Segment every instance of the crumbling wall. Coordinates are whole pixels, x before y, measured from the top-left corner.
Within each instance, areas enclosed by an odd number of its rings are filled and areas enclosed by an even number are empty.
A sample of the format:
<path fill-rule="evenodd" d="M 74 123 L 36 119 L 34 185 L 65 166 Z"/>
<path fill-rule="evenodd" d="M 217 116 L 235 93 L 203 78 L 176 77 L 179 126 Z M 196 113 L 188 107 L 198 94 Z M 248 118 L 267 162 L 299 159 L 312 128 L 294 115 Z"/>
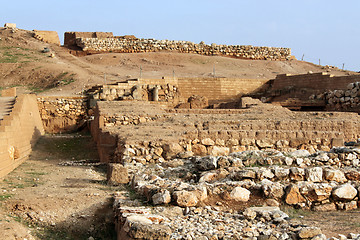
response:
<path fill-rule="evenodd" d="M 55 44 L 60 46 L 60 40 L 57 32 L 55 31 L 47 31 L 33 30 L 34 34 L 34 38 L 35 38 L 41 41 L 48 43 Z"/>
<path fill-rule="evenodd" d="M 355 83 L 350 83 L 348 84 L 346 89 L 345 90 L 341 89 L 333 90 L 334 91 L 329 90 L 323 94 L 317 96 L 313 96 L 313 98 L 325 98 L 327 104 L 326 108 L 328 109 L 326 110 L 347 111 L 360 112 L 360 82 L 353 82 Z"/>
<path fill-rule="evenodd" d="M 298 149 L 305 149 L 312 153 L 319 151 L 328 151 L 335 146 L 342 146 L 345 141 L 352 141 L 360 137 L 360 127 L 358 114 L 352 113 L 303 113 L 281 112 L 270 105 L 271 109 L 260 108 L 248 109 L 175 109 L 158 112 L 151 111 L 147 112 L 136 112 L 136 104 L 128 102 L 117 102 L 115 106 L 112 102 L 101 102 L 100 107 L 103 110 L 96 113 L 95 120 L 98 129 L 118 137 L 116 148 L 113 152 L 113 160 L 107 158 L 107 161 L 121 162 L 128 161 L 134 158 L 145 163 L 155 162 L 161 158 L 171 158 L 180 155 L 198 156 L 207 155 L 227 155 L 234 152 L 272 148 L 284 151 L 292 151 Z M 266 112 L 275 112 L 275 117 Z M 151 106 L 142 108 L 147 109 Z"/>
<path fill-rule="evenodd" d="M 172 41 L 166 40 L 144 39 L 132 39 L 120 37 L 116 38 L 109 37 L 109 38 L 84 37 L 76 36 L 76 45 L 84 51 L 91 52 L 108 52 L 131 53 L 146 52 L 169 51 L 174 51 L 184 53 L 191 53 L 205 55 L 222 55 L 247 59 L 272 60 L 287 60 L 291 59 L 291 48 L 259 47 L 246 45 L 220 45 L 214 44 L 208 45 L 202 42 L 198 44 L 187 41 Z"/>
<path fill-rule="evenodd" d="M 85 97 L 51 97 L 39 96 L 37 99 L 41 117 L 45 131 L 48 133 L 57 133 L 72 132 L 83 126 L 88 118 L 88 114 L 87 105 L 88 99 Z"/>
<path fill-rule="evenodd" d="M 113 37 L 113 33 L 111 32 L 65 32 L 64 37 L 64 46 L 70 47 L 71 46 L 76 46 L 76 38 L 100 38 L 98 39 L 104 38 Z"/>
<path fill-rule="evenodd" d="M 273 91 L 280 90 L 291 87 L 307 89 L 311 89 L 317 91 L 324 92 L 324 90 L 333 90 L 340 89 L 345 90 L 348 84 L 355 82 L 360 81 L 360 75 L 333 76 L 325 72 L 320 73 L 315 73 L 295 75 L 289 74 L 281 74 L 276 77 L 273 83 L 272 88 Z"/>
<path fill-rule="evenodd" d="M 10 115 L 4 117 L 4 119 L 0 121 L 0 177 L 3 177 L 14 169 L 27 159 L 31 151 L 32 146 L 34 145 L 40 136 L 44 134 L 44 131 L 40 117 L 36 101 L 36 97 L 33 95 L 23 95 L 18 97 Z"/>

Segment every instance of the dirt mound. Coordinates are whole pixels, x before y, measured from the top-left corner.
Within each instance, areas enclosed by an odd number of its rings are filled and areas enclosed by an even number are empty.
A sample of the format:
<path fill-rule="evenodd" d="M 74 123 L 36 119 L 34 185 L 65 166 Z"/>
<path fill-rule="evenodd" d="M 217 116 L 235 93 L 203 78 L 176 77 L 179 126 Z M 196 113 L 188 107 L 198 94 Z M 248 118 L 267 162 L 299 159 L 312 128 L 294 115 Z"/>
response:
<path fill-rule="evenodd" d="M 97 84 L 109 83 L 124 80 L 130 77 L 159 78 L 164 76 L 187 77 L 206 77 L 213 76 L 220 77 L 254 79 L 272 79 L 278 74 L 285 73 L 298 74 L 310 71 L 319 72 L 326 70 L 335 75 L 344 74 L 340 69 L 330 69 L 310 63 L 295 60 L 285 61 L 247 60 L 216 56 L 206 56 L 168 52 L 140 53 L 118 53 L 98 54 L 81 57 L 76 57 L 70 54 L 68 49 L 39 41 L 33 37 L 33 32 L 19 29 L 10 29 L 0 28 L 0 77 L 1 83 L 0 87 L 17 86 L 26 86 L 32 91 L 40 91 L 47 90 L 48 95 L 72 95 Z M 42 53 L 43 48 L 48 48 L 50 52 Z"/>

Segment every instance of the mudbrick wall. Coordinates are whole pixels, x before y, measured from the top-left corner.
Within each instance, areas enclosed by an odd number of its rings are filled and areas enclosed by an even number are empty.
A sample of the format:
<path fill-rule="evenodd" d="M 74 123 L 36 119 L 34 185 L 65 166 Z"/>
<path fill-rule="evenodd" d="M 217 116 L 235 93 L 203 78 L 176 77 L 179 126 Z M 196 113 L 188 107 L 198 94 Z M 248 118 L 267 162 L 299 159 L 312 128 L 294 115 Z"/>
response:
<path fill-rule="evenodd" d="M 206 97 L 209 101 L 209 104 L 239 99 L 241 96 L 260 91 L 267 87 L 268 80 L 224 78 L 164 78 L 160 79 L 131 79 L 124 82 L 120 82 L 116 84 L 99 86 L 94 88 L 90 91 L 94 99 L 107 100 L 127 100 L 131 99 L 168 102 L 186 102 L 188 98 L 194 95 L 198 95 Z M 153 91 L 157 88 L 156 93 Z M 155 95 L 159 95 L 156 99 Z"/>
<path fill-rule="evenodd" d="M 324 89 L 331 90 L 342 89 L 346 89 L 348 84 L 355 82 L 360 80 L 360 75 L 336 76 L 331 75 L 325 72 L 320 73 L 315 73 L 295 75 L 287 74 L 281 74 L 276 77 L 272 86 L 272 90 L 280 90 L 289 87 L 293 86 L 297 88 L 307 88 L 322 91 L 322 93 Z"/>
<path fill-rule="evenodd" d="M 202 42 L 198 44 L 187 41 L 172 41 L 166 40 L 144 39 L 117 37 L 98 38 L 96 37 L 89 37 L 85 36 L 76 38 L 76 43 L 83 51 L 92 52 L 111 52 L 130 53 L 145 52 L 168 51 L 175 51 L 183 53 L 192 53 L 204 55 L 222 55 L 248 59 L 271 60 L 287 60 L 291 59 L 291 48 L 261 47 L 239 45 L 219 45 L 215 44 L 207 45 Z"/>
<path fill-rule="evenodd" d="M 87 105 L 88 99 L 85 97 L 52 97 L 38 96 L 37 100 L 39 108 L 40 114 L 44 127 L 45 131 L 48 133 L 60 133 L 76 131 L 77 129 L 82 127 L 86 122 L 88 118 L 88 113 Z"/>
<path fill-rule="evenodd" d="M 33 30 L 34 34 L 34 38 L 38 39 L 39 40 L 44 42 L 49 43 L 55 44 L 60 46 L 60 40 L 57 32 L 55 31 L 47 31 Z"/>
<path fill-rule="evenodd" d="M 35 95 L 22 95 L 18 97 L 10 115 L 4 117 L 0 122 L 0 177 L 3 177 L 14 169 L 27 159 L 31 151 L 32 146 L 36 143 L 37 139 L 44 133 L 44 131 L 38 109 Z"/>

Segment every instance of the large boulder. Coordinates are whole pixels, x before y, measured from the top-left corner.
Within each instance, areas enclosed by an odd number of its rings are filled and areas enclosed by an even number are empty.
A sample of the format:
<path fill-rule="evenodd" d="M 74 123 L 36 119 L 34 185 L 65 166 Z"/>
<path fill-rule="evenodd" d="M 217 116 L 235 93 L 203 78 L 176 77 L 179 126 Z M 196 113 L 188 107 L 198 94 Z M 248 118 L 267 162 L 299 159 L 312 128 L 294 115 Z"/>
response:
<path fill-rule="evenodd" d="M 304 227 L 299 230 L 298 235 L 300 239 L 310 239 L 318 235 L 322 234 L 322 232 L 320 228 L 314 227 Z"/>
<path fill-rule="evenodd" d="M 129 182 L 129 180 L 128 169 L 121 164 L 117 163 L 112 163 L 108 165 L 107 178 L 108 183 L 114 185 L 121 184 L 125 184 Z"/>
<path fill-rule="evenodd" d="M 193 109 L 201 109 L 206 108 L 209 104 L 208 105 L 208 100 L 207 98 L 203 96 L 194 95 L 188 98 L 188 103 L 190 103 L 190 108 Z"/>
<path fill-rule="evenodd" d="M 154 205 L 166 204 L 170 202 L 171 202 L 171 196 L 169 191 L 167 190 L 162 190 L 152 196 L 152 200 Z"/>
<path fill-rule="evenodd" d="M 204 171 L 213 170 L 217 168 L 217 162 L 218 158 L 214 156 L 205 156 L 207 157 L 198 158 L 195 163 L 197 168 L 202 171 Z"/>
<path fill-rule="evenodd" d="M 173 197 L 177 205 L 181 207 L 190 207 L 195 206 L 198 204 L 199 200 L 196 195 L 192 192 L 184 190 L 180 190 L 182 191 L 176 191 L 173 193 Z"/>
<path fill-rule="evenodd" d="M 311 168 L 306 168 L 305 171 L 305 176 L 307 181 L 316 182 L 322 182 L 323 178 L 323 169 L 320 167 L 315 167 Z"/>
<path fill-rule="evenodd" d="M 347 180 L 344 174 L 341 170 L 335 169 L 325 169 L 324 172 L 324 178 L 329 181 L 333 181 L 341 183 L 346 182 Z"/>
<path fill-rule="evenodd" d="M 170 239 L 172 232 L 168 226 L 160 224 L 154 224 L 151 219 L 155 219 L 157 215 L 149 216 L 144 216 L 135 214 L 126 218 L 126 220 L 122 228 L 118 233 L 118 239 L 153 239 L 166 240 Z"/>
<path fill-rule="evenodd" d="M 235 187 L 230 193 L 230 198 L 236 201 L 246 202 L 249 201 L 251 192 L 248 190 L 244 188 L 240 187 Z"/>
<path fill-rule="evenodd" d="M 215 146 L 211 146 L 208 151 L 209 155 L 216 156 L 225 156 L 229 154 L 230 152 L 230 148 L 228 147 Z"/>
<path fill-rule="evenodd" d="M 169 159 L 176 157 L 179 153 L 184 151 L 184 149 L 177 143 L 168 143 L 163 146 L 163 154 L 164 158 Z"/>
<path fill-rule="evenodd" d="M 289 185 L 286 190 L 285 201 L 287 204 L 291 205 L 295 205 L 297 204 L 306 202 L 306 200 L 301 194 L 297 185 L 291 184 L 293 185 Z"/>
<path fill-rule="evenodd" d="M 357 191 L 352 185 L 348 184 L 344 184 L 338 187 L 333 190 L 332 195 L 336 200 L 351 200 L 355 198 L 357 194 Z"/>

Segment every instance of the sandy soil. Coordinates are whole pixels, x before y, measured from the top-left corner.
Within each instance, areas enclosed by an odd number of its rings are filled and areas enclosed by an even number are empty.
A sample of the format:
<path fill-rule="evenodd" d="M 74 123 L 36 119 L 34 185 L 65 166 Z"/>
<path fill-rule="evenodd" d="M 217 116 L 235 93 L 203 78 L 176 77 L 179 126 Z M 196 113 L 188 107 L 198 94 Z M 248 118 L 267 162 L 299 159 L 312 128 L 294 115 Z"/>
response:
<path fill-rule="evenodd" d="M 115 239 L 112 208 L 112 195 L 117 189 L 106 184 L 105 170 L 103 166 L 93 166 L 89 163 L 97 160 L 96 148 L 93 144 L 89 135 L 83 136 L 75 135 L 67 135 L 63 136 L 46 136 L 41 139 L 34 150 L 29 160 L 24 163 L 0 182 L 0 231 L 3 237 L 0 239 L 87 239 L 91 236 L 97 239 Z M 79 166 L 68 166 L 60 163 L 72 163 L 80 160 L 86 160 L 88 164 L 83 164 Z"/>

